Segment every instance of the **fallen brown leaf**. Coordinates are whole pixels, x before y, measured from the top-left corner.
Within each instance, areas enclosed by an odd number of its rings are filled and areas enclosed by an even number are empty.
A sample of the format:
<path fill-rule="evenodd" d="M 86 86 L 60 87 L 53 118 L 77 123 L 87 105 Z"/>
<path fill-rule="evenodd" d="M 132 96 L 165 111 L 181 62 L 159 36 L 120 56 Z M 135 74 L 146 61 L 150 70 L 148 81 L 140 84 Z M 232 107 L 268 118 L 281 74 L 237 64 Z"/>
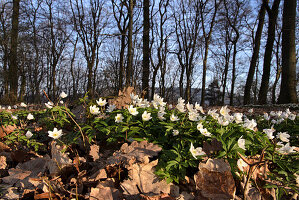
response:
<path fill-rule="evenodd" d="M 119 191 L 117 189 L 109 187 L 104 187 L 100 188 L 91 188 L 90 196 L 90 200 L 112 200 L 121 199 L 121 195 Z"/>
<path fill-rule="evenodd" d="M 39 199 L 47 199 L 54 198 L 57 196 L 53 193 L 45 192 L 46 193 L 36 194 L 34 195 L 34 199 L 38 200 Z"/>
<path fill-rule="evenodd" d="M 129 146 L 128 143 L 123 144 L 120 149 L 119 151 L 114 152 L 113 156 L 112 156 L 107 159 L 107 163 L 110 164 L 114 164 L 123 163 L 126 165 L 130 165 L 137 161 L 144 163 L 149 163 L 149 158 L 155 156 L 159 155 L 157 154 L 163 149 L 160 147 L 152 143 L 148 143 L 147 141 L 140 141 L 142 142 L 133 141 Z"/>
<path fill-rule="evenodd" d="M 124 194 L 129 195 L 135 195 L 140 193 L 140 192 L 146 195 L 152 194 L 154 195 L 158 195 L 162 192 L 168 194 L 170 193 L 170 188 L 172 184 L 167 184 L 165 180 L 159 180 L 159 179 L 154 173 L 155 169 L 153 168 L 157 165 L 158 161 L 159 160 L 156 160 L 149 163 L 140 163 L 132 164 L 134 165 L 128 167 L 129 173 L 128 171 L 129 178 L 122 183 L 121 182 L 121 187 L 124 191 Z"/>
<path fill-rule="evenodd" d="M 135 92 L 133 87 L 126 87 L 128 88 L 124 88 L 123 91 L 119 91 L 118 97 L 115 99 L 111 100 L 111 103 L 115 105 L 117 109 L 121 109 L 125 107 L 131 103 L 131 99 L 130 94 Z"/>
<path fill-rule="evenodd" d="M 235 183 L 233 177 L 231 173 L 231 169 L 228 163 L 221 159 L 208 159 L 206 163 L 199 163 L 199 172 L 193 176 L 196 184 L 197 191 L 198 189 L 202 196 L 211 199 L 230 199 L 234 198 L 236 190 Z"/>
<path fill-rule="evenodd" d="M 6 169 L 7 165 L 6 161 L 6 157 L 4 156 L 0 156 L 0 169 Z"/>
<path fill-rule="evenodd" d="M 99 149 L 101 148 L 97 145 L 95 144 L 90 146 L 90 150 L 89 154 L 93 159 L 93 161 L 95 161 L 99 159 L 100 158 L 99 153 Z"/>
<path fill-rule="evenodd" d="M 153 196 L 149 196 L 141 194 L 140 193 L 141 200 L 175 200 L 177 199 L 168 195 L 169 194 L 161 193 L 163 194 Z"/>
<path fill-rule="evenodd" d="M 0 152 L 6 151 L 10 151 L 11 150 L 10 147 L 5 144 L 1 142 L 0 143 Z"/>
<path fill-rule="evenodd" d="M 11 133 L 17 128 L 16 125 L 5 125 L 7 126 L 2 125 L 1 127 L 0 125 L 0 138 L 2 138 Z"/>

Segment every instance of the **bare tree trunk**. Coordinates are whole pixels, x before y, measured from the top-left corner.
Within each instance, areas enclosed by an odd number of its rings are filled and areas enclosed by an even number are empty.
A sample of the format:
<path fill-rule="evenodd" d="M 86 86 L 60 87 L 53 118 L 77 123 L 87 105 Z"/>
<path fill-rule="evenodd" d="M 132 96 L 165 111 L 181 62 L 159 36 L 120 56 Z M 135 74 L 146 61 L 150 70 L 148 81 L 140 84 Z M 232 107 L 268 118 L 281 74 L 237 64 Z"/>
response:
<path fill-rule="evenodd" d="M 251 96 L 250 98 L 251 89 L 255 72 L 256 64 L 259 56 L 260 42 L 262 34 L 266 9 L 265 5 L 263 3 L 259 12 L 259 16 L 258 19 L 259 21 L 257 29 L 254 40 L 254 45 L 253 52 L 250 64 L 248 75 L 246 81 L 246 83 L 244 93 L 244 105 L 249 104 Z"/>
<path fill-rule="evenodd" d="M 298 103 L 298 100 L 296 90 L 296 63 L 295 40 L 295 31 L 296 27 L 295 23 L 296 19 L 296 0 L 284 0 L 283 17 L 282 40 L 282 76 L 280 93 L 278 101 L 279 104 L 286 103 Z"/>
<path fill-rule="evenodd" d="M 121 90 L 122 92 L 123 87 L 123 83 L 124 67 L 124 59 L 125 49 L 126 43 L 125 45 L 126 32 L 123 32 L 121 36 L 121 43 L 120 56 L 119 71 L 119 75 L 118 80 L 119 78 L 118 85 L 118 90 Z"/>
<path fill-rule="evenodd" d="M 73 55 L 72 55 L 70 67 L 71 67 L 72 84 L 73 89 L 72 93 L 73 91 L 73 99 L 77 99 L 77 94 L 76 79 L 74 71 L 74 64 L 76 53 L 77 44 L 78 40 L 78 37 L 76 37 L 76 38 L 73 51 Z"/>
<path fill-rule="evenodd" d="M 149 11 L 150 3 L 149 5 L 149 0 L 143 0 L 143 64 L 142 83 L 142 91 L 145 92 L 144 97 L 144 98 L 148 99 L 149 97 L 149 72 L 150 74 L 149 68 L 150 62 L 149 58 L 150 58 L 149 38 L 150 26 Z"/>
<path fill-rule="evenodd" d="M 15 104 L 17 100 L 18 86 L 18 62 L 17 51 L 18 45 L 19 17 L 19 8 L 20 0 L 13 0 L 13 8 L 12 21 L 11 40 L 11 47 L 9 59 L 10 61 L 9 71 L 10 91 L 9 99 L 11 104 Z"/>
<path fill-rule="evenodd" d="M 134 4 L 133 0 L 129 0 L 129 6 L 128 10 L 129 18 L 128 35 L 128 57 L 126 73 L 126 87 L 132 86 L 133 84 L 133 43 L 132 39 L 133 33 L 133 14 Z"/>
<path fill-rule="evenodd" d="M 236 69 L 236 57 L 237 51 L 236 47 L 238 38 L 239 37 L 238 35 L 236 39 L 234 43 L 233 41 L 234 50 L 233 51 L 233 62 L 232 77 L 231 93 L 230 96 L 230 106 L 233 106 L 234 102 L 234 93 L 235 81 L 236 77 L 235 73 Z"/>
<path fill-rule="evenodd" d="M 230 31 L 226 30 L 226 34 L 225 41 L 226 46 L 225 61 L 225 65 L 223 75 L 223 85 L 222 96 L 222 100 L 221 104 L 224 105 L 225 101 L 225 97 L 227 80 L 227 76 L 228 72 L 229 64 L 231 49 L 230 47 L 229 49 L 229 35 L 228 37 L 229 32 Z"/>
<path fill-rule="evenodd" d="M 206 90 L 205 88 L 206 84 L 206 80 L 207 62 L 208 54 L 209 50 L 209 46 L 211 38 L 214 25 L 216 16 L 218 9 L 219 6 L 222 1 L 223 0 L 219 0 L 218 4 L 217 1 L 218 0 L 214 0 L 214 10 L 212 18 L 210 23 L 210 27 L 208 32 L 207 33 L 205 28 L 204 21 L 204 3 L 202 2 L 200 2 L 200 13 L 202 25 L 205 47 L 204 53 L 203 66 L 203 74 L 202 83 L 201 102 L 201 106 L 204 106 L 205 104 L 205 94 Z"/>
<path fill-rule="evenodd" d="M 281 71 L 281 66 L 280 62 L 281 58 L 280 60 L 279 50 L 281 46 L 280 44 L 281 32 L 280 33 L 279 31 L 278 36 L 276 47 L 276 74 L 274 83 L 272 89 L 272 104 L 275 104 L 276 102 L 276 88 L 280 77 Z"/>
<path fill-rule="evenodd" d="M 268 30 L 268 35 L 265 52 L 264 58 L 263 73 L 262 78 L 261 85 L 258 98 L 259 104 L 266 104 L 267 102 L 267 97 L 269 86 L 270 73 L 271 65 L 272 54 L 274 41 L 275 39 L 275 29 L 279 8 L 280 0 L 274 0 L 271 10 L 268 8 L 269 23 Z"/>
<path fill-rule="evenodd" d="M 209 45 L 208 41 L 206 42 L 205 43 L 205 49 L 203 63 L 203 72 L 202 85 L 201 100 L 201 106 L 204 106 L 205 104 L 205 99 L 206 87 L 205 89 L 206 85 L 205 87 L 206 83 L 206 77 L 207 65 L 207 61 L 208 51 Z"/>

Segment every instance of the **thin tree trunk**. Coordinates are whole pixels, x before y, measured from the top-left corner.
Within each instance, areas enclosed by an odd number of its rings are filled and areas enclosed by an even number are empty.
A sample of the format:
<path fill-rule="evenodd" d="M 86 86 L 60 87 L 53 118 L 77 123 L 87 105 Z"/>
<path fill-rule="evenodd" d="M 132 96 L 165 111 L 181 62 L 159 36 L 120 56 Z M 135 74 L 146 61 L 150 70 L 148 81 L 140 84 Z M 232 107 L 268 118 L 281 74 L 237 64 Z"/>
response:
<path fill-rule="evenodd" d="M 128 12 L 129 18 L 128 35 L 128 57 L 126 73 L 126 87 L 132 86 L 133 84 L 133 43 L 132 39 L 133 31 L 133 12 L 134 4 L 133 0 L 129 0 L 129 7 Z"/>
<path fill-rule="evenodd" d="M 250 64 L 248 75 L 246 81 L 245 89 L 244 94 L 244 105 L 249 104 L 251 96 L 250 98 L 251 89 L 255 72 L 255 70 L 257 62 L 259 56 L 260 42 L 261 39 L 265 16 L 266 8 L 264 4 L 262 4 L 259 13 L 259 20 L 257 29 L 254 40 L 254 45 L 253 52 Z"/>
<path fill-rule="evenodd" d="M 233 62 L 232 77 L 231 93 L 230 96 L 230 106 L 233 106 L 234 102 L 233 103 L 234 99 L 234 90 L 235 84 L 236 74 L 235 76 L 236 68 L 236 57 L 237 51 L 236 47 L 237 45 L 237 41 L 239 36 L 238 35 L 233 45 L 234 46 L 233 57 Z"/>
<path fill-rule="evenodd" d="M 226 47 L 225 62 L 224 75 L 223 73 L 224 79 L 223 83 L 222 100 L 222 105 L 224 105 L 225 101 L 226 86 L 227 82 L 227 77 L 229 65 L 230 54 L 231 52 L 231 48 L 229 48 L 229 42 L 228 35 L 227 35 L 225 39 L 226 43 Z M 227 30 L 226 33 L 226 34 L 229 34 Z"/>
<path fill-rule="evenodd" d="M 272 8 L 268 13 L 269 18 L 268 35 L 265 52 L 264 58 L 263 73 L 262 78 L 261 85 L 258 98 L 259 104 L 266 104 L 267 102 L 267 96 L 269 87 L 269 83 L 271 66 L 272 54 L 274 41 L 275 39 L 275 29 L 279 8 L 280 0 L 275 0 L 273 4 Z"/>
<path fill-rule="evenodd" d="M 77 37 L 74 45 L 73 54 L 71 60 L 70 68 L 71 67 L 72 82 L 73 92 L 72 90 L 73 94 L 73 99 L 77 99 L 77 92 L 76 83 L 76 79 L 74 71 L 74 63 L 76 54 L 76 50 L 78 39 L 78 37 Z"/>
<path fill-rule="evenodd" d="M 206 78 L 207 64 L 208 50 L 209 46 L 208 42 L 205 42 L 205 49 L 203 63 L 203 71 L 202 86 L 201 101 L 201 106 L 204 106 L 205 104 L 205 92 L 206 88 L 205 90 Z"/>
<path fill-rule="evenodd" d="M 123 83 L 124 67 L 124 62 L 125 46 L 126 44 L 125 43 L 126 35 L 125 34 L 127 33 L 123 32 L 122 33 L 121 38 L 121 42 L 120 57 L 119 74 L 118 80 L 119 78 L 118 86 L 118 90 L 122 91 L 123 87 Z"/>

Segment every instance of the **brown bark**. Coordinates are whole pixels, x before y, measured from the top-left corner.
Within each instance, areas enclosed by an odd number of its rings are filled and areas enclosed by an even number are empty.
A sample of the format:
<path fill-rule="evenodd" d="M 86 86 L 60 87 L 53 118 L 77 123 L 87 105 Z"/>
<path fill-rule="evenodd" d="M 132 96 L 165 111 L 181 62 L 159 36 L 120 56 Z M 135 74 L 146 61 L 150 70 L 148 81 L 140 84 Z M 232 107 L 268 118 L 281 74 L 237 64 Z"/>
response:
<path fill-rule="evenodd" d="M 129 0 L 128 13 L 129 17 L 128 34 L 128 56 L 126 72 L 126 87 L 133 86 L 133 38 L 132 40 L 133 32 L 133 14 L 134 4 L 133 0 Z"/>
<path fill-rule="evenodd" d="M 253 52 L 250 64 L 249 71 L 247 76 L 245 88 L 244 93 L 244 105 L 248 104 L 250 103 L 251 93 L 251 89 L 255 72 L 255 70 L 259 55 L 260 43 L 264 22 L 266 8 L 263 2 L 261 8 L 259 12 L 258 21 L 258 25 L 254 40 L 254 45 Z"/>
<path fill-rule="evenodd" d="M 20 0 L 13 0 L 13 8 L 12 21 L 11 40 L 11 48 L 9 58 L 10 61 L 9 70 L 10 93 L 9 95 L 10 103 L 12 104 L 16 103 L 17 99 L 18 87 L 18 62 L 17 51 L 18 45 L 19 17 L 19 8 Z"/>
<path fill-rule="evenodd" d="M 284 0 L 283 17 L 282 40 L 282 75 L 280 93 L 278 101 L 279 104 L 286 103 L 298 103 L 298 100 L 296 90 L 296 63 L 295 40 L 295 32 L 296 24 L 295 26 L 296 16 L 296 0 Z"/>
<path fill-rule="evenodd" d="M 217 4 L 217 0 L 214 0 L 214 10 L 212 18 L 210 23 L 210 27 L 208 32 L 206 32 L 204 16 L 204 3 L 202 2 L 200 2 L 200 13 L 202 25 L 203 34 L 204 38 L 204 50 L 203 69 L 202 87 L 201 100 L 201 106 L 204 106 L 205 104 L 205 96 L 206 88 L 205 90 L 206 84 L 206 80 L 207 62 L 208 54 L 209 50 L 209 46 L 211 38 L 214 25 L 217 12 L 219 6 L 222 1 L 223 0 L 220 0 Z"/>
<path fill-rule="evenodd" d="M 142 90 L 145 94 L 144 93 L 144 98 L 148 99 L 149 95 L 149 72 L 150 74 L 149 68 L 150 62 L 149 58 L 150 58 L 149 38 L 150 26 L 149 9 L 150 7 L 149 0 L 143 0 L 143 64 L 142 83 Z"/>
<path fill-rule="evenodd" d="M 113 10 L 113 14 L 114 18 L 116 21 L 118 29 L 120 32 L 121 36 L 120 57 L 118 73 L 118 91 L 121 90 L 122 92 L 123 88 L 123 84 L 125 67 L 124 66 L 125 61 L 124 60 L 126 44 L 126 36 L 128 28 L 128 23 L 127 23 L 129 16 L 128 14 L 125 14 L 124 8 L 129 6 L 121 2 L 119 6 L 115 1 L 116 0 L 111 0 Z"/>
<path fill-rule="evenodd" d="M 266 104 L 267 102 L 267 96 L 269 87 L 269 83 L 271 67 L 272 54 L 274 41 L 275 39 L 275 30 L 277 18 L 279 10 L 279 8 L 280 0 L 274 0 L 273 4 L 271 9 L 268 8 L 267 10 L 269 18 L 268 32 L 268 36 L 266 46 L 264 58 L 263 72 L 260 90 L 258 100 L 259 104 Z"/>

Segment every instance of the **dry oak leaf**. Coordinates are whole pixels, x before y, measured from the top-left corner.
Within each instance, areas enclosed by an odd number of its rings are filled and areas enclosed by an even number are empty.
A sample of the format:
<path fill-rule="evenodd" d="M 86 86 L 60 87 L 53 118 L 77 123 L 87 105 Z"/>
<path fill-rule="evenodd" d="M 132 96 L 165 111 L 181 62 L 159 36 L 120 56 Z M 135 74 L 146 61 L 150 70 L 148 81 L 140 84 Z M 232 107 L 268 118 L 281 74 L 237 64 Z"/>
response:
<path fill-rule="evenodd" d="M 6 161 L 6 157 L 4 156 L 0 156 L 0 169 L 6 169 L 7 165 Z"/>
<path fill-rule="evenodd" d="M 99 159 L 100 158 L 99 153 L 100 147 L 97 145 L 95 144 L 90 146 L 90 150 L 89 154 L 93 159 L 93 161 L 95 161 Z"/>
<path fill-rule="evenodd" d="M 114 152 L 112 156 L 107 159 L 107 163 L 111 165 L 112 164 L 124 163 L 126 165 L 130 165 L 137 161 L 144 163 L 149 163 L 149 158 L 155 156 L 159 155 L 157 154 L 163 149 L 160 147 L 152 143 L 148 143 L 147 141 L 140 141 L 142 142 L 133 141 L 129 146 L 128 143 L 123 144 L 120 149 L 119 151 Z"/>
<path fill-rule="evenodd" d="M 167 194 L 161 193 L 160 195 L 150 196 L 145 195 L 141 194 L 140 197 L 141 195 L 141 200 L 176 200 L 176 198 L 172 197 Z"/>
<path fill-rule="evenodd" d="M 233 177 L 231 173 L 231 169 L 228 163 L 221 159 L 208 159 L 206 163 L 199 163 L 199 172 L 193 176 L 196 184 L 197 191 L 199 190 L 202 196 L 212 200 L 225 199 L 233 199 L 235 195 L 236 190 L 235 183 Z"/>
<path fill-rule="evenodd" d="M 56 141 L 52 141 L 51 144 L 51 156 L 54 163 L 49 162 L 50 165 L 49 166 L 50 173 L 54 173 L 58 172 L 59 168 L 63 168 L 65 166 L 70 165 L 72 164 L 72 160 L 68 157 L 68 153 L 62 153 L 61 151 L 63 150 L 63 146 L 57 145 Z"/>
<path fill-rule="evenodd" d="M 131 99 L 130 93 L 134 93 L 134 88 L 132 87 L 126 87 L 128 88 L 124 88 L 123 91 L 120 91 L 119 89 L 118 97 L 116 99 L 112 100 L 111 99 L 111 104 L 114 104 L 115 105 L 117 109 L 121 109 L 125 107 L 130 104 L 132 100 Z"/>
<path fill-rule="evenodd" d="M 89 199 L 92 200 L 113 200 L 122 199 L 121 197 L 121 193 L 117 189 L 110 187 L 103 187 L 101 188 L 91 188 L 90 197 Z"/>
<path fill-rule="evenodd" d="M 11 150 L 10 147 L 5 144 L 1 142 L 0 143 L 0 152 L 6 151 L 10 151 Z"/>
<path fill-rule="evenodd" d="M 12 168 L 8 170 L 9 176 L 4 177 L 2 178 L 3 182 L 12 185 L 20 186 L 21 189 L 26 189 L 38 187 L 37 186 L 41 183 L 33 181 L 29 178 L 37 178 L 43 174 L 46 170 L 47 168 L 47 164 L 46 159 L 42 158 L 37 158 L 24 163 L 20 163 L 15 167 L 17 168 Z"/>
<path fill-rule="evenodd" d="M 2 125 L 0 128 L 0 138 L 2 138 L 11 133 L 17 128 L 16 125 L 5 125 L 7 126 Z"/>
<path fill-rule="evenodd" d="M 30 176 L 31 172 L 32 171 L 27 171 L 20 169 L 12 168 L 8 170 L 9 176 L 7 176 L 2 178 L 3 182 L 8 184 L 13 185 L 19 181 L 24 179 L 29 176 Z"/>
<path fill-rule="evenodd" d="M 21 195 L 21 194 L 18 189 L 17 187 L 12 187 L 11 185 L 7 185 L 1 184 L 1 190 L 2 190 L 6 192 L 2 195 L 4 196 L 0 196 L 2 200 L 3 199 L 20 199 Z"/>
<path fill-rule="evenodd" d="M 171 189 L 171 184 L 166 184 L 168 183 L 164 180 L 160 180 L 154 173 L 155 169 L 153 168 L 157 165 L 158 161 L 159 160 L 156 160 L 149 163 L 137 163 L 132 165 L 128 167 L 129 172 L 128 173 L 129 179 L 128 179 L 121 183 L 120 187 L 124 190 L 124 194 L 129 195 L 135 195 L 140 194 L 140 190 L 144 195 L 158 195 L 162 193 L 164 193 L 169 194 Z"/>
<path fill-rule="evenodd" d="M 97 181 L 101 179 L 104 179 L 108 178 L 107 174 L 105 169 L 99 169 L 99 170 L 90 176 L 89 180 L 92 181 Z"/>

